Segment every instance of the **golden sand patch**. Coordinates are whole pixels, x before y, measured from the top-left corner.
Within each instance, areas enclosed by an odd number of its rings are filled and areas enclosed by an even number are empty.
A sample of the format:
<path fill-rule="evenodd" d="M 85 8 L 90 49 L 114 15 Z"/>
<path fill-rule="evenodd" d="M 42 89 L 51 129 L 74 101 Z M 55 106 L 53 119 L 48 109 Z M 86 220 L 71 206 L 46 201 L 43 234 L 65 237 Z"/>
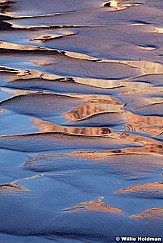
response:
<path fill-rule="evenodd" d="M 146 210 L 139 214 L 134 215 L 130 216 L 130 218 L 137 219 L 151 219 L 149 218 L 155 219 L 159 219 L 157 220 L 161 219 L 162 221 L 163 217 L 163 208 L 153 208 Z"/>
<path fill-rule="evenodd" d="M 116 191 L 116 194 L 133 194 L 131 195 L 141 197 L 154 198 L 162 198 L 163 196 L 163 182 L 149 182 L 151 183 L 141 184 L 140 184 L 126 188 Z"/>
<path fill-rule="evenodd" d="M 110 207 L 112 206 L 107 205 L 100 201 L 88 201 L 86 202 L 81 202 L 79 206 L 75 206 L 68 208 L 66 208 L 63 210 L 67 212 L 72 211 L 82 211 L 84 210 L 96 212 L 109 213 L 123 214 L 125 213 L 121 210 L 116 208 Z"/>
<path fill-rule="evenodd" d="M 3 192 L 12 190 L 13 192 L 13 190 L 17 191 L 20 190 L 25 191 L 29 191 L 29 189 L 23 187 L 15 183 L 7 183 L 9 184 L 0 185 L 0 192 Z"/>

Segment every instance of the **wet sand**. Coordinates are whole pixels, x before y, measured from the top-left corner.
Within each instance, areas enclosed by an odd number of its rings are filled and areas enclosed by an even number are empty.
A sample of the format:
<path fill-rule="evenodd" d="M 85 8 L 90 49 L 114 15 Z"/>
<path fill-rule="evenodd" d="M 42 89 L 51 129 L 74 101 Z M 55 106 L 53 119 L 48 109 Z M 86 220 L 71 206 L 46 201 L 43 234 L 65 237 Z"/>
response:
<path fill-rule="evenodd" d="M 163 209 L 162 205 L 163 193 L 162 171 L 163 165 L 163 16 L 163 0 L 119 0 L 110 2 L 101 0 L 52 1 L 28 0 L 0 0 L 0 169 L 0 243 L 47 242 L 75 243 L 84 242 L 116 242 L 116 237 L 126 236 L 133 237 L 163 237 Z"/>

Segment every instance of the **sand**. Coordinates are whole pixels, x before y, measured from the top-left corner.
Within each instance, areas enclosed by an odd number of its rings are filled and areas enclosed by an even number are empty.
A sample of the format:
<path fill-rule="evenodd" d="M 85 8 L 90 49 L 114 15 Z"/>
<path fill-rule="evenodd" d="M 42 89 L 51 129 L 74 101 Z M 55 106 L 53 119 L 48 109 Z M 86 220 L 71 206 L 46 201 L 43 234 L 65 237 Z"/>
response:
<path fill-rule="evenodd" d="M 163 237 L 163 210 L 162 206 L 163 190 L 162 176 L 163 160 L 163 20 L 163 0 L 113 0 L 109 1 L 99 0 L 61 0 L 57 1 L 47 0 L 15 0 L 11 1 L 0 0 L 0 169 L 0 242 L 11 243 L 36 242 L 40 243 L 52 242 L 71 243 L 88 242 L 111 243 L 116 242 L 116 237 L 126 236 L 137 237 Z"/>

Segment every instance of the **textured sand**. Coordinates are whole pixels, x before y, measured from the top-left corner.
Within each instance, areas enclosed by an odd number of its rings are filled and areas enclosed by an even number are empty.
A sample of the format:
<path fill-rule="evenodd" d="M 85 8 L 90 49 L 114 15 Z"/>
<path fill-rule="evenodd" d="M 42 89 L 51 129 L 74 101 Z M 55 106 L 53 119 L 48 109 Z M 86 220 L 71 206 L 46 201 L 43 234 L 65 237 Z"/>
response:
<path fill-rule="evenodd" d="M 162 179 L 163 157 L 163 24 L 163 0 L 114 0 L 110 1 L 96 0 L 61 0 L 57 1 L 47 0 L 16 0 L 12 1 L 0 0 L 0 169 L 0 242 L 13 243 L 34 242 L 43 243 L 55 241 L 63 243 L 104 242 L 115 243 L 115 237 L 128 236 L 136 237 L 140 236 L 163 237 L 162 199 L 163 195 Z"/>

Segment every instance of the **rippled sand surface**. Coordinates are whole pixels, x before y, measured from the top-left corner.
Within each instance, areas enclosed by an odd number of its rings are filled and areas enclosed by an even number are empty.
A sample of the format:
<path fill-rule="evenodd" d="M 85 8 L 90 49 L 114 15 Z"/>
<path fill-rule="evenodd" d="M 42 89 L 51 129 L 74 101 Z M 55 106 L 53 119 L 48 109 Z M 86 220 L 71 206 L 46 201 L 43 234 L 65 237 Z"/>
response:
<path fill-rule="evenodd" d="M 115 243 L 115 237 L 127 236 L 136 237 L 140 236 L 163 237 L 163 184 L 162 180 L 163 154 L 163 0 L 120 0 L 108 2 L 101 0 L 61 0 L 57 1 L 49 0 L 15 0 L 11 1 L 0 0 L 0 185 L 0 243 L 46 242 L 76 243 L 83 242 Z"/>

